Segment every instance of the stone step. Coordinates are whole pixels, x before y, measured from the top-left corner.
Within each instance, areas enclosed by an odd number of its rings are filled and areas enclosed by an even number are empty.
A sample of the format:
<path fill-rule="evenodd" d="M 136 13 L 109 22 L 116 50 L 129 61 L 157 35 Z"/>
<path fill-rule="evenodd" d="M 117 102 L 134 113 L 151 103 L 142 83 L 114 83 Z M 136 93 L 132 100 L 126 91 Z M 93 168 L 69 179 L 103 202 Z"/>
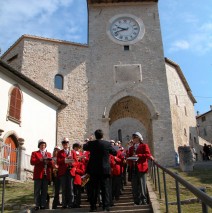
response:
<path fill-rule="evenodd" d="M 134 205 L 132 193 L 132 188 L 130 184 L 126 185 L 128 186 L 124 186 L 123 194 L 121 196 L 120 194 L 120 199 L 118 201 L 114 201 L 114 206 L 110 208 L 110 212 L 115 213 L 115 212 L 124 213 L 149 213 L 153 213 L 151 205 Z M 82 212 L 89 212 L 90 205 L 88 201 L 87 200 L 87 196 L 86 192 L 83 192 L 81 198 L 81 208 L 66 209 L 62 209 L 60 205 L 58 208 L 59 209 L 53 209 L 39 210 L 39 213 L 58 213 L 63 212 L 61 213 Z M 102 207 L 98 207 L 97 212 L 103 212 L 102 209 Z M 52 207 L 52 203 L 53 199 L 52 197 L 50 200 L 50 208 Z M 31 212 L 35 213 L 34 212 L 33 209 Z M 60 201 L 61 199 L 61 194 L 60 196 Z"/>
<path fill-rule="evenodd" d="M 152 213 L 152 211 L 151 206 L 147 205 L 143 205 L 145 206 L 129 206 L 127 209 L 126 206 L 111 207 L 110 210 L 110 212 L 118 212 L 131 213 L 135 212 L 146 213 Z M 89 212 L 89 207 L 84 208 L 82 207 L 83 208 L 66 209 L 58 209 L 60 208 L 53 210 L 40 210 L 39 213 L 59 213 L 78 212 Z M 97 207 L 97 212 L 103 212 L 102 208 L 100 206 L 98 209 Z M 33 210 L 32 213 L 34 213 Z"/>

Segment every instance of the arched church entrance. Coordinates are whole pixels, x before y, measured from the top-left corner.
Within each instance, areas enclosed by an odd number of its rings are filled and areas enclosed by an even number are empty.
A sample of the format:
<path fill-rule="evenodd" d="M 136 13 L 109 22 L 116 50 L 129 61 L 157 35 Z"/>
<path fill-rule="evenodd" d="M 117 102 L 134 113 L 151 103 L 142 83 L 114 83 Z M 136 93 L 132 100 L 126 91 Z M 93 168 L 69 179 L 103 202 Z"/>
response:
<path fill-rule="evenodd" d="M 109 113 L 110 121 L 109 120 L 110 130 L 109 129 L 110 138 L 113 139 L 122 141 L 123 146 L 125 146 L 127 142 L 131 139 L 132 133 L 138 131 L 143 135 L 144 141 L 146 144 L 147 142 L 150 147 L 150 148 L 153 153 L 153 144 L 152 140 L 153 136 L 152 131 L 152 123 L 151 114 L 146 104 L 139 99 L 135 97 L 131 96 L 127 96 L 120 99 L 115 103 L 113 105 Z"/>

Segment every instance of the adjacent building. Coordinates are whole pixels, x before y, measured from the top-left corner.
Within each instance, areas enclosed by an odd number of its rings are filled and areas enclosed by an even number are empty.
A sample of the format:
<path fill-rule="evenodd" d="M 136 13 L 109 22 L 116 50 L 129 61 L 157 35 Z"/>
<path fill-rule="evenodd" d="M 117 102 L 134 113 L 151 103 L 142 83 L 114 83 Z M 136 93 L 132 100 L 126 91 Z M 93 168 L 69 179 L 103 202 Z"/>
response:
<path fill-rule="evenodd" d="M 200 115 L 198 114 L 196 118 L 197 119 L 197 123 L 199 136 L 211 143 L 212 143 L 212 104 L 209 111 L 204 113 Z"/>
<path fill-rule="evenodd" d="M 59 111 L 63 109 L 66 105 L 65 102 L 36 83 L 1 60 L 0 61 L 0 83 L 1 87 L 0 94 L 0 127 L 1 131 L 0 142 L 0 169 L 2 173 L 8 172 L 11 178 L 25 179 L 25 174 L 24 170 L 32 170 L 29 159 L 32 151 L 38 150 L 38 139 L 44 139 L 47 143 L 47 149 L 52 152 L 56 143 L 57 131 L 57 119 Z"/>

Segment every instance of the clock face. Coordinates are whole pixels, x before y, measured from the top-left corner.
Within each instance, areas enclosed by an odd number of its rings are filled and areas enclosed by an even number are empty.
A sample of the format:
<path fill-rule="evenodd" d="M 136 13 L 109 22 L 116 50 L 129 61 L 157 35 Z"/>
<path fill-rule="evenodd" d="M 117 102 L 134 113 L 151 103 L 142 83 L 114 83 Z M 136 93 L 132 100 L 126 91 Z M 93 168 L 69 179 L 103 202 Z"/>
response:
<path fill-rule="evenodd" d="M 137 21 L 134 19 L 130 17 L 120 17 L 116 19 L 112 22 L 110 29 L 110 32 L 113 37 L 114 38 L 122 42 L 129 42 L 135 40 L 138 36 L 140 31 L 140 27 Z"/>

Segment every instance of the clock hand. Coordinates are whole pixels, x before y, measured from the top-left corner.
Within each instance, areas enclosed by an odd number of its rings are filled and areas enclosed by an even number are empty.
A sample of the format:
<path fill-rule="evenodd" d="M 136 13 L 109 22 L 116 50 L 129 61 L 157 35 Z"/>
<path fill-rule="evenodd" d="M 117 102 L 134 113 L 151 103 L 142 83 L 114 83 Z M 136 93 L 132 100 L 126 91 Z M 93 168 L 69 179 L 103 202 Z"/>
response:
<path fill-rule="evenodd" d="M 128 30 L 130 28 L 125 28 L 117 26 L 117 28 L 121 29 L 122 30 Z"/>
<path fill-rule="evenodd" d="M 128 28 L 122 28 L 118 27 L 121 29 L 116 31 L 113 33 L 117 33 L 123 31 L 128 30 Z"/>

